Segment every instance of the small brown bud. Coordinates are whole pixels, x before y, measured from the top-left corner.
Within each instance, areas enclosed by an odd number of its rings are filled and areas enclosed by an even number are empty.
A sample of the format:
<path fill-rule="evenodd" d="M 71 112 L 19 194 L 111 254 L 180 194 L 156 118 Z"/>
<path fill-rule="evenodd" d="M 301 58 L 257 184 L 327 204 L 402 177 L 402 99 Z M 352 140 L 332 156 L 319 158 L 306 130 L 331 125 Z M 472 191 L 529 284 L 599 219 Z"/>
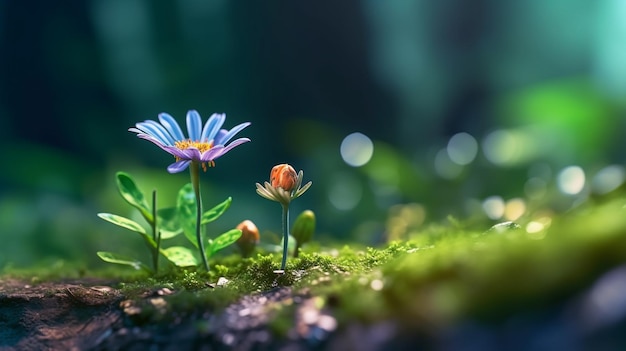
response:
<path fill-rule="evenodd" d="M 273 167 L 270 174 L 270 182 L 273 187 L 280 187 L 284 190 L 288 192 L 292 191 L 295 186 L 297 182 L 298 175 L 293 167 L 287 164 L 281 164 Z"/>
<path fill-rule="evenodd" d="M 242 252 L 242 256 L 247 257 L 253 252 L 260 239 L 259 230 L 253 222 L 249 220 L 245 220 L 235 227 L 242 231 L 242 235 L 236 242 Z"/>

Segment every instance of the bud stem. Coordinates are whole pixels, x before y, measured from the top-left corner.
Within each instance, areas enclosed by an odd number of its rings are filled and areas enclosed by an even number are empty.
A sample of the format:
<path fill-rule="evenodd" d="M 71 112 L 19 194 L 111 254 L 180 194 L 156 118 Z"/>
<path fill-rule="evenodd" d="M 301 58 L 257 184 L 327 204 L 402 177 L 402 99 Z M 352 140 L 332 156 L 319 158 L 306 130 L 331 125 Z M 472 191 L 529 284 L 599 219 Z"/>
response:
<path fill-rule="evenodd" d="M 286 263 L 288 252 L 289 229 L 289 203 L 285 204 L 281 204 L 283 209 L 282 213 L 283 215 L 282 219 L 283 229 L 283 253 L 281 265 L 281 270 L 285 270 Z"/>

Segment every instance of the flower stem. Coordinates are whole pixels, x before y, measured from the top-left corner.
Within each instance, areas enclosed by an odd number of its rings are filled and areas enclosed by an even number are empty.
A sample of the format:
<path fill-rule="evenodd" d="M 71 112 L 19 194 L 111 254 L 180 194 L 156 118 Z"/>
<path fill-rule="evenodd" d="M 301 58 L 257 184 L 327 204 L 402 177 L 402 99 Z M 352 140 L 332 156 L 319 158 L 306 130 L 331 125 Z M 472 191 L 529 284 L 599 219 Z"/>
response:
<path fill-rule="evenodd" d="M 153 220 L 152 223 L 153 238 L 156 242 L 156 249 L 153 255 L 153 263 L 155 274 L 158 274 L 159 262 L 160 247 L 161 241 L 161 234 L 158 230 L 157 215 L 157 201 L 156 190 L 153 190 L 152 197 Z"/>
<path fill-rule="evenodd" d="M 283 253 L 281 265 L 281 270 L 285 270 L 286 263 L 288 252 L 289 227 L 289 208 L 288 204 L 282 204 L 282 210 L 283 241 Z"/>
<path fill-rule="evenodd" d="M 190 168 L 192 185 L 194 190 L 196 201 L 197 206 L 196 221 L 196 237 L 198 245 L 204 266 L 207 271 L 211 270 L 210 269 L 205 252 L 204 244 L 202 238 L 201 231 L 202 223 L 201 225 L 202 211 L 202 202 L 200 194 L 200 184 L 199 177 L 200 163 L 196 161 L 192 161 Z"/>

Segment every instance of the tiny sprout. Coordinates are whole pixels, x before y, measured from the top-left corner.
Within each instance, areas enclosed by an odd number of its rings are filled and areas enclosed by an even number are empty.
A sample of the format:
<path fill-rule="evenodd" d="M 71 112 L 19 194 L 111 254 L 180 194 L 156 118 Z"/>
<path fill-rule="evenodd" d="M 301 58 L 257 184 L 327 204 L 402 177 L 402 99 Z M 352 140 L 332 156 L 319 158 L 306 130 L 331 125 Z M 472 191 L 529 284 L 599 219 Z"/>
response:
<path fill-rule="evenodd" d="M 238 224 L 236 228 L 237 229 L 241 230 L 242 234 L 240 238 L 236 242 L 240 249 L 243 257 L 249 257 L 252 253 L 259 242 L 260 237 L 258 228 L 256 226 L 251 220 L 245 220 Z"/>
<path fill-rule="evenodd" d="M 294 257 L 298 256 L 300 247 L 305 243 L 310 241 L 315 231 L 316 221 L 315 215 L 313 211 L 309 210 L 305 210 L 297 217 L 292 228 L 291 235 L 295 238 L 296 242 L 296 246 L 294 252 Z"/>

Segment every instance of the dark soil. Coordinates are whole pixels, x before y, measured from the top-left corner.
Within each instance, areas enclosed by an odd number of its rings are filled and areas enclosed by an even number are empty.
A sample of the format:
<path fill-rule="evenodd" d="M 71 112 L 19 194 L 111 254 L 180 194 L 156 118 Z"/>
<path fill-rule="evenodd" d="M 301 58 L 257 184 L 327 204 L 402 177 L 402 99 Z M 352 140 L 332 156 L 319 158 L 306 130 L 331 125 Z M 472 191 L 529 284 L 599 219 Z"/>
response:
<path fill-rule="evenodd" d="M 624 313 L 602 320 L 589 313 L 588 296 L 591 291 L 548 308 L 521 313 L 494 324 L 466 321 L 445 329 L 427 332 L 403 328 L 401 323 L 391 320 L 368 324 L 354 321 L 340 326 L 329 307 L 320 309 L 315 297 L 305 292 L 296 292 L 288 287 L 282 287 L 261 293 L 247 296 L 217 312 L 199 309 L 179 315 L 172 315 L 160 321 L 145 320 L 142 311 L 147 305 L 157 309 L 164 303 L 163 296 L 180 293 L 166 288 L 151 290 L 130 299 L 114 288 L 116 282 L 90 279 L 31 284 L 17 280 L 0 280 L 0 350 L 295 350 L 451 350 L 626 350 L 626 318 Z M 616 292 L 616 301 L 624 302 L 622 293 Z"/>
<path fill-rule="evenodd" d="M 0 280 L 0 350 L 80 350 L 89 349 L 103 342 L 111 332 L 113 326 L 118 324 L 122 319 L 122 314 L 118 306 L 121 296 L 118 291 L 106 285 L 107 282 L 86 279 L 81 281 L 71 281 L 33 285 L 15 280 Z"/>
<path fill-rule="evenodd" d="M 0 280 L 0 350 L 313 350 L 320 349 L 363 350 L 357 346 L 369 341 L 367 349 L 378 349 L 380 341 L 391 337 L 392 325 L 383 325 L 374 328 L 356 327 L 344 333 L 341 338 L 331 338 L 336 332 L 337 320 L 327 312 L 316 307 L 315 298 L 302 293 L 295 294 L 289 287 L 277 288 L 263 293 L 247 296 L 218 313 L 200 310 L 190 314 L 155 323 L 143 323 L 140 318 L 142 306 L 149 304 L 156 306 L 163 300 L 161 296 L 178 293 L 165 288 L 146 292 L 139 298 L 127 299 L 116 289 L 111 286 L 116 282 L 87 279 L 33 284 L 17 280 Z M 278 313 L 285 313 L 289 317 L 281 322 Z"/>

